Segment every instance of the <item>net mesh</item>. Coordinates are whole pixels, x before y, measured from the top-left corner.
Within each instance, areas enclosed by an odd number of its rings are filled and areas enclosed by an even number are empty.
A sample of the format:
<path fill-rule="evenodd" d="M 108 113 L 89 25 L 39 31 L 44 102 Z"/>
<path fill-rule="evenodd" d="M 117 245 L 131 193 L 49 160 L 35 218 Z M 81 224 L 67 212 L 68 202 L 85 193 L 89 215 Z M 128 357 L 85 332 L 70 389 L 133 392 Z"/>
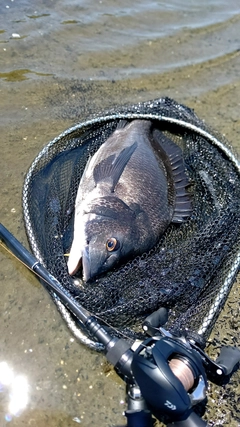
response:
<path fill-rule="evenodd" d="M 33 163 L 26 177 L 23 192 L 23 204 L 25 224 L 30 244 L 35 255 L 75 298 L 87 309 L 121 332 L 132 338 L 141 335 L 141 325 L 144 318 L 161 306 L 169 309 L 169 318 L 165 327 L 174 332 L 184 329 L 199 333 L 207 337 L 233 283 L 239 266 L 240 240 L 240 218 L 239 214 L 240 194 L 239 164 L 225 140 L 214 133 L 188 108 L 168 98 L 156 100 L 116 109 L 70 128 L 52 141 L 42 150 Z M 153 249 L 134 259 L 90 283 L 69 276 L 65 254 L 69 252 L 73 236 L 74 206 L 79 183 L 88 159 L 113 132 L 121 118 L 131 119 L 138 118 L 150 119 L 158 122 L 158 127 L 182 148 L 191 187 L 193 212 L 188 221 L 180 225 L 171 224 Z"/>

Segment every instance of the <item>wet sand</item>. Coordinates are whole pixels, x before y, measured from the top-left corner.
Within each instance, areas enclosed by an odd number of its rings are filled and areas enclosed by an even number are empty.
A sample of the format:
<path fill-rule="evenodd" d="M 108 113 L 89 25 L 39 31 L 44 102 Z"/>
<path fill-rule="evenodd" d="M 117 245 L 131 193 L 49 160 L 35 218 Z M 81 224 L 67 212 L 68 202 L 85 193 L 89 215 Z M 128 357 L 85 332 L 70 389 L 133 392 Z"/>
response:
<path fill-rule="evenodd" d="M 29 49 L 17 43 L 25 40 L 14 40 L 14 44 L 1 43 L 0 98 L 1 154 L 0 158 L 1 194 L 1 221 L 24 245 L 28 246 L 22 215 L 21 197 L 24 176 L 35 157 L 45 144 L 71 125 L 85 119 L 92 113 L 121 104 L 134 103 L 163 96 L 169 96 L 194 109 L 197 114 L 226 137 L 236 150 L 240 151 L 240 118 L 239 114 L 240 86 L 240 51 L 235 46 L 238 35 L 236 31 L 240 16 L 236 14 L 223 24 L 213 24 L 200 29 L 187 27 L 179 32 L 166 34 L 163 42 L 156 38 L 140 44 L 139 49 L 129 46 L 124 38 L 122 47 L 110 49 L 106 52 L 84 52 L 82 60 L 74 56 L 74 48 L 67 50 L 66 44 L 77 43 L 76 35 L 64 31 L 58 39 L 56 52 L 52 49 L 53 41 L 49 35 L 50 51 L 46 43 L 36 40 L 29 44 Z M 0 283 L 1 289 L 0 312 L 1 320 L 0 361 L 6 361 L 16 374 L 23 374 L 28 378 L 30 400 L 25 411 L 18 417 L 13 417 L 11 423 L 13 427 L 34 426 L 38 427 L 85 426 L 112 426 L 126 423 L 123 416 L 125 392 L 124 384 L 110 368 L 102 355 L 90 350 L 77 342 L 67 328 L 50 297 L 37 280 L 30 272 L 2 248 L 0 248 Z M 236 427 L 240 425 L 239 397 L 240 373 L 236 372 L 226 387 L 210 386 L 206 415 L 211 425 Z M 239 282 L 234 285 L 224 309 L 211 335 L 210 356 L 216 357 L 220 344 L 239 345 L 240 316 L 239 309 Z M 8 395 L 4 391 L 0 404 L 0 426 L 10 424 L 4 419 L 7 413 Z M 27 16 L 28 2 L 22 2 L 21 13 Z M 138 24 L 129 18 L 128 27 L 135 23 L 133 30 L 137 31 Z M 45 7 L 51 2 L 41 2 L 43 14 Z M 61 59 L 66 54 L 66 70 Z M 105 26 L 112 20 L 110 15 L 105 22 Z M 179 18 L 177 11 L 173 19 L 177 22 Z M 191 62 L 191 55 L 200 59 Z M 174 49 L 174 62 L 170 57 Z M 0 28 L 6 24 L 3 20 Z"/>

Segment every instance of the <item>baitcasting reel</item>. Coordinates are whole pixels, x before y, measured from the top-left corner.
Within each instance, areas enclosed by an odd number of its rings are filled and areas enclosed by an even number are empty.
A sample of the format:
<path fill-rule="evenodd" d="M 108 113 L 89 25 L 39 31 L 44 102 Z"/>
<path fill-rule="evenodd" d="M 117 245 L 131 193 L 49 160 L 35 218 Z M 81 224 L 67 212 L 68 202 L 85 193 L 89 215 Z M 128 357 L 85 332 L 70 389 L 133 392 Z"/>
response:
<path fill-rule="evenodd" d="M 240 349 L 233 347 L 223 347 L 216 362 L 212 361 L 195 341 L 184 336 L 177 337 L 171 334 L 160 326 L 166 322 L 167 314 L 166 309 L 161 308 L 146 319 L 143 325 L 144 330 L 151 336 L 141 343 L 134 343 L 132 347 L 126 339 L 121 339 L 109 333 L 107 329 L 88 311 L 78 303 L 32 254 L 27 251 L 1 223 L 0 225 L 0 240 L 4 242 L 14 255 L 41 279 L 43 284 L 56 295 L 75 316 L 88 331 L 104 348 L 106 358 L 115 368 L 119 374 L 127 382 L 128 408 L 126 414 L 128 427 L 149 427 L 153 425 L 152 413 L 157 419 L 163 420 L 169 426 L 188 427 L 203 427 L 208 425 L 193 410 L 194 405 L 203 401 L 206 395 L 207 378 L 216 383 L 221 383 L 229 377 L 237 367 L 240 361 Z"/>
<path fill-rule="evenodd" d="M 125 340 L 111 336 L 98 322 L 94 315 L 88 318 L 85 325 L 89 332 L 100 342 L 104 344 L 106 358 L 113 365 L 120 376 L 124 377 L 127 384 L 128 406 L 126 413 L 128 427 L 149 427 L 153 425 L 152 414 L 158 419 L 162 420 L 170 426 L 176 425 L 180 427 L 202 427 L 208 425 L 193 410 L 194 406 L 206 399 L 207 378 L 216 383 L 223 383 L 233 372 L 240 361 L 240 349 L 233 347 L 223 347 L 216 362 L 212 361 L 193 340 L 189 340 L 182 336 L 177 338 L 161 327 L 157 328 L 151 325 L 151 319 L 155 324 L 156 312 L 161 321 L 162 309 L 160 309 L 146 319 L 143 326 L 147 327 L 149 334 L 153 336 L 145 340 L 139 345 L 130 347 L 129 343 Z"/>
<path fill-rule="evenodd" d="M 149 410 L 156 418 L 168 423 L 169 427 L 175 425 L 189 427 L 199 427 L 208 425 L 192 410 L 194 406 L 206 399 L 207 379 L 220 385 L 227 380 L 236 368 L 240 360 L 240 349 L 231 346 L 222 347 L 221 352 L 216 362 L 212 361 L 193 340 L 187 340 L 185 336 L 175 337 L 161 327 L 157 328 L 154 325 L 157 315 L 159 320 L 166 316 L 161 308 L 146 319 L 142 327 L 153 337 L 144 341 L 134 352 L 131 364 L 131 370 L 135 383 L 128 384 L 128 408 L 126 415 L 128 422 L 128 427 L 149 427 L 152 422 Z"/>

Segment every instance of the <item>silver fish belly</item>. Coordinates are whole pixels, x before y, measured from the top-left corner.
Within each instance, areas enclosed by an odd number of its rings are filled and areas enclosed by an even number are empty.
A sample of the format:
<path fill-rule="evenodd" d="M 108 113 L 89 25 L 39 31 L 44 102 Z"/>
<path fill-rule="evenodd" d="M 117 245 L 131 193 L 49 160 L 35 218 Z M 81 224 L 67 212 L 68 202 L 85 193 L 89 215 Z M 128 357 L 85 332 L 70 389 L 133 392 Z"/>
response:
<path fill-rule="evenodd" d="M 151 121 L 143 120 L 134 120 L 129 123 L 121 122 L 116 130 L 105 142 L 88 162 L 80 182 L 75 205 L 74 235 L 68 263 L 69 274 L 73 275 L 82 266 L 84 280 L 88 281 L 94 277 L 107 271 L 120 262 L 147 251 L 154 246 L 171 221 L 180 222 L 184 221 L 191 212 L 191 205 L 185 188 L 188 182 L 185 172 L 181 149 L 154 127 Z"/>

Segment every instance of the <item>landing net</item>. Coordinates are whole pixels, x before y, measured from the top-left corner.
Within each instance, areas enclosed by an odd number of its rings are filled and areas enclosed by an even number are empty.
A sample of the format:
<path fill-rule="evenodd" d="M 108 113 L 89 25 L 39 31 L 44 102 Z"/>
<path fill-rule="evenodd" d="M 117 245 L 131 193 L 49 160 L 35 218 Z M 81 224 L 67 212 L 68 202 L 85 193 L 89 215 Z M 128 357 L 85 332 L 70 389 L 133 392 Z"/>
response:
<path fill-rule="evenodd" d="M 161 307 L 169 308 L 169 317 L 165 328 L 175 333 L 181 330 L 188 330 L 207 338 L 234 282 L 240 262 L 240 166 L 228 143 L 220 136 L 214 132 L 188 108 L 168 98 L 162 98 L 156 100 L 112 110 L 71 127 L 45 146 L 33 162 L 26 177 L 23 190 L 23 205 L 25 225 L 32 251 L 44 265 L 85 308 L 131 339 L 143 336 L 141 325 L 143 320 L 151 313 Z M 74 206 L 79 183 L 87 161 L 116 128 L 120 119 L 148 119 L 154 121 L 163 132 L 182 148 L 187 172 L 190 179 L 193 211 L 188 221 L 180 225 L 171 224 L 153 249 L 90 283 L 85 283 L 80 279 L 73 278 L 68 275 L 66 254 L 70 250 L 73 234 Z M 53 293 L 52 295 L 64 318 L 75 335 L 88 345 L 98 349 L 99 345 L 90 339 L 81 324 L 75 320 Z"/>

